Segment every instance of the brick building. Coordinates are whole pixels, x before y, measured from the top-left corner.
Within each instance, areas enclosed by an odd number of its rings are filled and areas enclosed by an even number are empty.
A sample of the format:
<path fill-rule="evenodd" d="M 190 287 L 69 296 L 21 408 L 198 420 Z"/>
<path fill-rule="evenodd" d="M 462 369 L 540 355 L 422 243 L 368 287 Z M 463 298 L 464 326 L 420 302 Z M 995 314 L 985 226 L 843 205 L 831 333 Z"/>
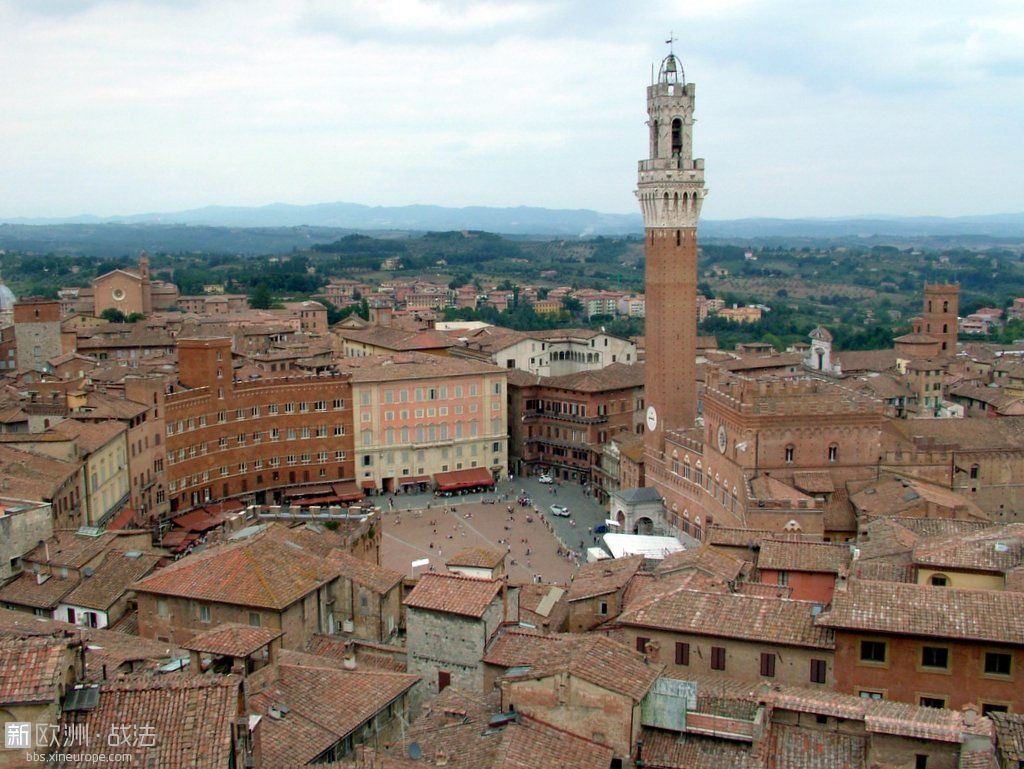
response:
<path fill-rule="evenodd" d="M 963 589 L 901 583 L 851 580 L 845 590 L 837 589 L 830 609 L 818 617 L 817 624 L 835 632 L 835 686 L 838 691 L 861 696 L 957 710 L 971 704 L 983 711 L 1024 711 L 1024 687 L 1020 686 L 1024 668 L 1024 593 L 1007 591 Z"/>
<path fill-rule="evenodd" d="M 242 382 L 234 382 L 230 338 L 178 339 L 180 387 L 165 397 L 167 481 L 171 512 L 183 511 L 211 501 L 238 497 L 282 501 L 287 490 L 308 487 L 327 503 L 361 497 L 354 483 L 351 379 L 345 375 L 281 377 Z"/>
<path fill-rule="evenodd" d="M 600 465 L 605 444 L 624 433 L 635 434 L 642 432 L 644 396 L 644 365 L 616 363 L 600 369 L 553 377 L 538 377 L 520 372 L 509 377 L 509 412 L 510 456 L 520 475 L 546 470 L 563 479 L 586 483 L 591 481 L 594 468 Z"/>

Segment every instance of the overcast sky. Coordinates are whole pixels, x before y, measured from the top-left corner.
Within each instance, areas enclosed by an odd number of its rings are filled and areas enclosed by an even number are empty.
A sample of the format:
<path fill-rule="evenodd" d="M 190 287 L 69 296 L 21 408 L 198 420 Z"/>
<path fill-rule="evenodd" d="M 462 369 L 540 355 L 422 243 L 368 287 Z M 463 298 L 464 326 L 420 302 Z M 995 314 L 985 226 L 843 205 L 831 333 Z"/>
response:
<path fill-rule="evenodd" d="M 377 205 L 525 205 L 635 212 L 636 161 L 646 155 L 645 88 L 671 29 L 689 81 L 697 83 L 696 155 L 705 157 L 709 189 L 705 218 L 1024 212 L 1024 4 L 1018 0 L 842 0 L 670 0 L 133 0 L 0 0 L 0 216 L 113 215 L 205 206 L 347 201 Z"/>

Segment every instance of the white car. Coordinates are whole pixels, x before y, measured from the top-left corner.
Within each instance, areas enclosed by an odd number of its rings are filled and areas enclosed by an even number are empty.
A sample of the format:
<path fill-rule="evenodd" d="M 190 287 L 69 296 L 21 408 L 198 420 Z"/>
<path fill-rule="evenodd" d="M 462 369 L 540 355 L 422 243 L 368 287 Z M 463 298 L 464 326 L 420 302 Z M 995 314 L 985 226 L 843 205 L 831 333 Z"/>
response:
<path fill-rule="evenodd" d="M 553 478 L 549 475 L 543 474 L 538 477 L 538 482 L 544 484 L 553 484 Z"/>
<path fill-rule="evenodd" d="M 570 513 L 569 509 L 565 506 L 556 504 L 550 505 L 550 510 L 554 515 L 562 517 L 569 517 Z"/>

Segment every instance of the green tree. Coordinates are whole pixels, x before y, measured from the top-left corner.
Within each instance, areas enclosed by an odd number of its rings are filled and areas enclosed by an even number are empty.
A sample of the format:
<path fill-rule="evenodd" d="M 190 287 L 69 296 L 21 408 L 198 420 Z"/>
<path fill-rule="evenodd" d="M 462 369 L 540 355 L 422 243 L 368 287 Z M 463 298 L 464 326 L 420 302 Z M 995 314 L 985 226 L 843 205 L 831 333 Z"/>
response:
<path fill-rule="evenodd" d="M 563 309 L 568 312 L 572 316 L 576 316 L 582 313 L 583 309 L 582 303 L 574 297 L 567 296 L 563 298 L 562 303 Z"/>
<path fill-rule="evenodd" d="M 130 323 L 136 323 L 145 318 L 144 314 L 140 312 L 132 312 L 126 317 L 125 322 Z"/>
<path fill-rule="evenodd" d="M 123 312 L 120 309 L 111 307 L 105 309 L 101 312 L 100 317 L 110 323 L 122 323 L 126 322 L 127 318 Z"/>
<path fill-rule="evenodd" d="M 249 297 L 249 304 L 252 309 L 271 309 L 273 298 L 268 287 L 263 283 L 259 283 Z"/>

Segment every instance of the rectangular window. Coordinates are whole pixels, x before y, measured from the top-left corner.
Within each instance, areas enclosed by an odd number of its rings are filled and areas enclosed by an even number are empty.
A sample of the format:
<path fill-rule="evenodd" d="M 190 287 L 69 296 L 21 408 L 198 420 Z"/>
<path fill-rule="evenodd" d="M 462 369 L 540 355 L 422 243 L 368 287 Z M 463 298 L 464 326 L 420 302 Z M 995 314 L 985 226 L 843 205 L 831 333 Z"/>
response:
<path fill-rule="evenodd" d="M 644 653 L 648 644 L 650 639 L 646 637 L 638 636 L 635 641 L 636 650 L 642 653 Z"/>
<path fill-rule="evenodd" d="M 760 675 L 763 677 L 775 677 L 775 669 L 776 655 L 773 653 L 761 653 L 760 658 Z"/>
<path fill-rule="evenodd" d="M 919 699 L 919 706 L 924 707 L 935 708 L 940 709 L 945 708 L 946 704 L 945 698 L 928 696 L 921 696 Z"/>
<path fill-rule="evenodd" d="M 990 675 L 1010 676 L 1012 671 L 1012 657 L 1010 653 L 989 652 L 985 652 L 984 669 L 985 674 Z"/>
<path fill-rule="evenodd" d="M 675 645 L 675 664 L 688 667 L 689 663 L 690 647 L 689 643 L 683 642 L 677 642 Z"/>
<path fill-rule="evenodd" d="M 261 627 L 261 617 L 259 613 L 253 612 L 249 612 L 249 625 L 253 627 Z"/>
<path fill-rule="evenodd" d="M 200 622 L 207 623 L 211 622 L 211 616 L 210 607 L 206 605 L 200 605 L 199 610 L 199 616 Z"/>
<path fill-rule="evenodd" d="M 608 603 L 603 601 L 599 603 L 598 615 L 605 616 L 608 614 Z"/>
<path fill-rule="evenodd" d="M 949 650 L 945 647 L 924 646 L 922 649 L 921 666 L 925 667 L 941 669 L 948 669 L 949 657 Z"/>
<path fill-rule="evenodd" d="M 879 663 L 884 663 L 886 660 L 886 643 L 882 641 L 876 641 L 862 640 L 860 646 L 860 659 L 862 662 Z"/>
<path fill-rule="evenodd" d="M 711 670 L 726 670 L 726 651 L 724 647 L 711 646 Z"/>
<path fill-rule="evenodd" d="M 812 659 L 810 662 L 810 683 L 826 683 L 827 665 L 825 660 Z"/>
<path fill-rule="evenodd" d="M 992 713 L 1008 713 L 1008 705 L 1002 704 L 982 703 L 982 715 L 987 716 Z"/>

